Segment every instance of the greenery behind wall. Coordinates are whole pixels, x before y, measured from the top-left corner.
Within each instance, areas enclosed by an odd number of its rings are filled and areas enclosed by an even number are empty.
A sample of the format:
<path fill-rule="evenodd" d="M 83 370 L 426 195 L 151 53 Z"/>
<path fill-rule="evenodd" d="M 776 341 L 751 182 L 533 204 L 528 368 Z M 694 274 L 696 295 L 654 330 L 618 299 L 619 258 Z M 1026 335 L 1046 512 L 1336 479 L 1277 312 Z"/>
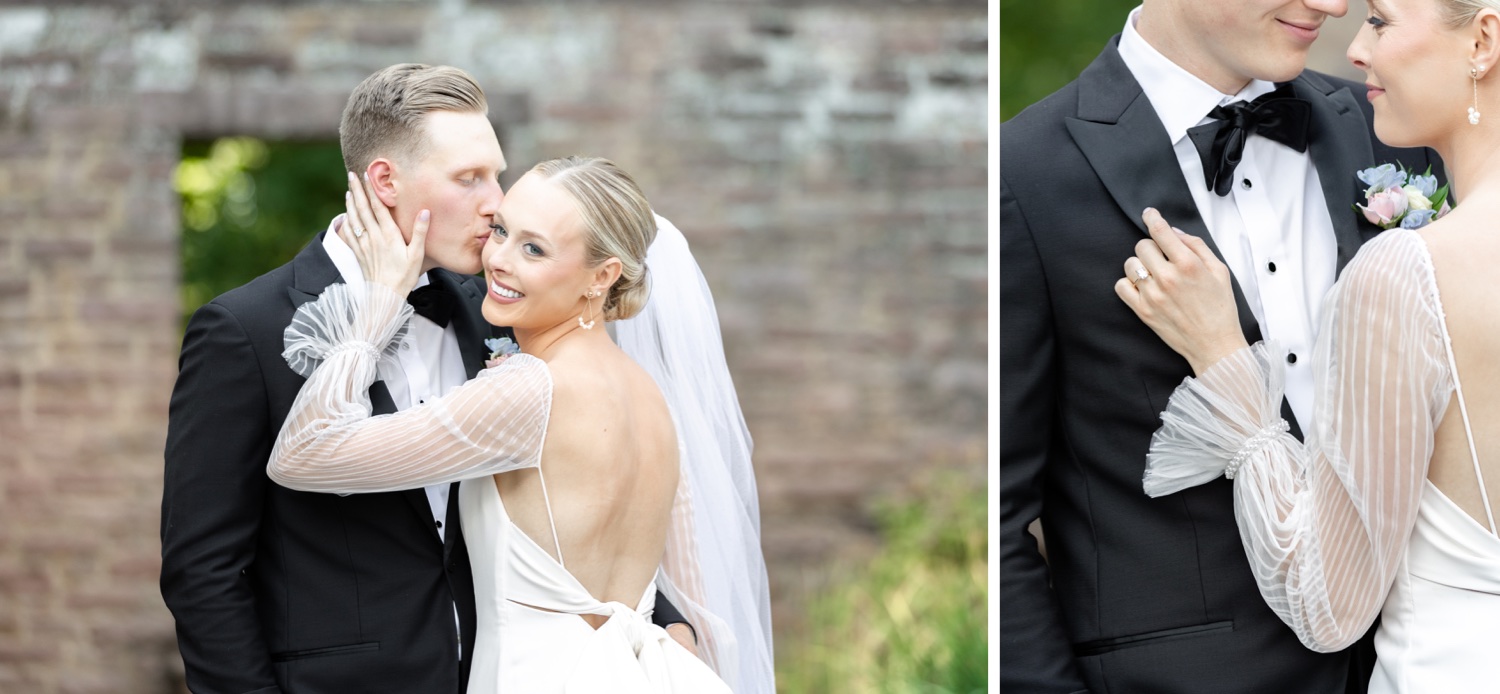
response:
<path fill-rule="evenodd" d="M 1110 37 L 1120 32 L 1131 9 L 1139 5 L 1139 0 L 1000 0 L 1000 104 L 1002 121 L 1008 120 L 1025 108 L 1071 81 L 1099 54 Z"/>
<path fill-rule="evenodd" d="M 264 142 L 253 138 L 235 137 L 184 143 L 174 182 L 182 203 L 183 231 L 181 241 L 183 324 L 200 305 L 290 260 L 343 210 L 344 169 L 338 141 L 296 142 Z"/>

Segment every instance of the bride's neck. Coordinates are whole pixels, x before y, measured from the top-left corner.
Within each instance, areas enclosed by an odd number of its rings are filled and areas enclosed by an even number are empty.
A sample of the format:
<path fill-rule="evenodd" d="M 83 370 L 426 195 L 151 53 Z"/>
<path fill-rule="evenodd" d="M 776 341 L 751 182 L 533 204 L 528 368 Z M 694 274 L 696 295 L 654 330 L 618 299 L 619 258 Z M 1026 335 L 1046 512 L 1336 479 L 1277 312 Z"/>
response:
<path fill-rule="evenodd" d="M 1476 127 L 1466 127 L 1452 135 L 1448 140 L 1433 147 L 1444 164 L 1450 185 L 1450 197 L 1460 202 L 1483 191 L 1494 190 L 1500 183 L 1500 125 L 1483 124 Z"/>
<path fill-rule="evenodd" d="M 514 328 L 513 331 L 521 351 L 546 361 L 556 354 L 559 348 L 565 345 L 582 340 L 599 339 L 609 340 L 608 334 L 602 325 L 596 325 L 592 330 L 583 328 L 574 320 L 557 325 L 539 329 L 530 329 Z"/>

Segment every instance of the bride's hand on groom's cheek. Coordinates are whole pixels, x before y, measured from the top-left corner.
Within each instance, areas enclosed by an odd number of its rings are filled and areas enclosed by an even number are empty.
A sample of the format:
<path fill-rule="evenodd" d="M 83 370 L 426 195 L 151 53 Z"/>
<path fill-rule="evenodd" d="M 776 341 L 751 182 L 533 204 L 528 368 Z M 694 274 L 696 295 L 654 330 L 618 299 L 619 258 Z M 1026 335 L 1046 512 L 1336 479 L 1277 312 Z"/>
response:
<path fill-rule="evenodd" d="M 1188 360 L 1195 373 L 1200 375 L 1217 361 L 1246 346 L 1239 322 L 1229 271 L 1202 239 L 1172 228 L 1156 210 L 1148 208 L 1142 217 L 1152 238 L 1138 242 L 1135 255 L 1124 262 L 1125 277 L 1115 282 L 1116 293 L 1165 343 Z"/>
<path fill-rule="evenodd" d="M 381 203 L 368 179 L 361 181 L 351 171 L 348 175 L 348 191 L 345 196 L 346 220 L 337 233 L 353 251 L 360 264 L 366 281 L 384 284 L 403 296 L 413 289 L 422 270 L 425 254 L 425 240 L 430 220 L 430 212 L 424 209 L 418 214 L 408 243 L 385 205 Z"/>

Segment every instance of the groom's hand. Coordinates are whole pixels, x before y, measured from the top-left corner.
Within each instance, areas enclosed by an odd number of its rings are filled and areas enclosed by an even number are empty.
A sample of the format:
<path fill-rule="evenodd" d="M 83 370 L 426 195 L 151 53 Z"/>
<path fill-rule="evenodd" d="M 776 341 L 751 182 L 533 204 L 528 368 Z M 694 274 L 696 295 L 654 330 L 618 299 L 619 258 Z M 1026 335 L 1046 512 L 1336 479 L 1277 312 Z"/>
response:
<path fill-rule="evenodd" d="M 667 633 L 678 643 L 695 656 L 701 657 L 698 650 L 693 631 L 688 625 L 679 623 L 666 626 Z"/>
<path fill-rule="evenodd" d="M 1136 255 L 1125 261 L 1125 277 L 1115 283 L 1116 294 L 1170 347 L 1188 360 L 1198 376 L 1217 361 L 1248 345 L 1240 328 L 1230 272 L 1203 240 L 1172 228 L 1156 209 L 1148 208 L 1142 217 L 1152 238 L 1137 243 Z"/>

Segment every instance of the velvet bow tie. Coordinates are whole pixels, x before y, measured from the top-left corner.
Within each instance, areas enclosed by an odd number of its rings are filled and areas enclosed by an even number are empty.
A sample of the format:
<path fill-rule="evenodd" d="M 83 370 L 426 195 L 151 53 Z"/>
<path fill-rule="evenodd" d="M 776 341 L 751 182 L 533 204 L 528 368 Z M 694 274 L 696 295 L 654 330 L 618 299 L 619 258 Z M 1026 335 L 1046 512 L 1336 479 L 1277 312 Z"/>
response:
<path fill-rule="evenodd" d="M 1288 83 L 1249 102 L 1238 102 L 1224 106 L 1217 106 L 1207 115 L 1213 122 L 1191 128 L 1187 131 L 1202 160 L 1206 186 L 1219 196 L 1226 196 L 1232 187 L 1234 171 L 1242 159 L 1247 137 L 1253 133 L 1287 146 L 1299 152 L 1307 152 L 1308 128 L 1311 112 L 1310 103 L 1294 96 Z"/>
<path fill-rule="evenodd" d="M 412 291 L 407 298 L 408 303 L 412 306 L 416 313 L 430 320 L 441 327 L 447 328 L 456 307 L 456 298 L 450 293 L 430 283 Z"/>

